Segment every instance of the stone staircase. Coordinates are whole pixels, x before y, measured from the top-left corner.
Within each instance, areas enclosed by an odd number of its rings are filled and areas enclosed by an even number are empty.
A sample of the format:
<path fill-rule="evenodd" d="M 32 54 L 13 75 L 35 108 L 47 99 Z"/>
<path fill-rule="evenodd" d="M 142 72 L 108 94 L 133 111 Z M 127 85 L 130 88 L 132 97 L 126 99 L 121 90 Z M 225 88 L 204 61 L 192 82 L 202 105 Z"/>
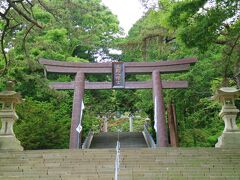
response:
<path fill-rule="evenodd" d="M 240 149 L 225 149 L 203 148 L 162 148 L 160 149 L 150 149 L 128 150 L 121 150 L 121 156 L 120 179 L 162 179 L 185 180 L 189 179 L 200 180 L 210 179 L 219 180 L 240 180 Z"/>
<path fill-rule="evenodd" d="M 109 150 L 104 150 L 43 150 L 30 151 L 18 152 L 0 152 L 0 180 L 73 180 L 90 179 L 88 180 L 101 179 L 103 180 L 108 179 L 112 179 L 114 175 L 114 166 L 115 154 L 114 150 Z"/>
<path fill-rule="evenodd" d="M 142 148 L 147 147 L 147 145 L 143 135 L 142 132 L 120 132 L 119 134 L 116 132 L 106 132 L 108 133 L 103 133 L 95 134 L 93 137 L 93 139 L 90 148 L 94 149 L 109 148 L 115 148 L 118 140 L 118 138 L 121 143 L 121 148 Z"/>
<path fill-rule="evenodd" d="M 154 149 L 144 148 L 134 148 L 126 149 L 121 149 L 120 158 L 120 170 L 119 179 L 122 180 L 149 180 L 162 179 L 185 180 L 189 179 L 200 180 L 210 179 L 221 180 L 240 180 L 240 149 L 226 149 L 204 148 L 158 148 Z M 86 150 L 43 150 L 16 152 L 0 151 L 0 180 L 82 180 L 93 180 L 98 179 L 103 180 L 114 179 L 114 162 L 116 153 L 114 149 L 88 149 Z"/>

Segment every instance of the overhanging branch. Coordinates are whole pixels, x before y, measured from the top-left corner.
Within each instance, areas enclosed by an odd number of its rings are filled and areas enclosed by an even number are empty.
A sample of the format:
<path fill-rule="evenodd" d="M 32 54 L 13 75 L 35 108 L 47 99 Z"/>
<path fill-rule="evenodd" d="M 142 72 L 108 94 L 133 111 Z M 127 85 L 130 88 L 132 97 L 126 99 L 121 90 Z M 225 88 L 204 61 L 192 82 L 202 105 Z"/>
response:
<path fill-rule="evenodd" d="M 29 27 L 31 28 L 28 28 L 23 39 L 23 47 L 25 54 L 26 55 L 27 55 L 26 46 L 26 39 L 28 35 L 35 25 L 33 24 Z"/>
<path fill-rule="evenodd" d="M 28 16 L 16 6 L 17 5 L 10 0 L 7 0 L 7 2 L 8 2 L 10 7 L 11 7 L 21 16 L 26 20 L 29 22 L 30 22 L 36 26 L 41 29 L 44 28 L 39 24 L 38 23 L 38 22 L 32 19 Z"/>

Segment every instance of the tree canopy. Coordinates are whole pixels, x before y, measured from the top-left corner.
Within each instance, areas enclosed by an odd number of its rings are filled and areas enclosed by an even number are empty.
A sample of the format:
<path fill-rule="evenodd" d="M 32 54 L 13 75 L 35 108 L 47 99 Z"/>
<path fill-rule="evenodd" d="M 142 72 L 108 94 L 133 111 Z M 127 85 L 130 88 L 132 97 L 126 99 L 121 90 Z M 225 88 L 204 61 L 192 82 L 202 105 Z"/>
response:
<path fill-rule="evenodd" d="M 237 82 L 239 87 L 239 76 L 238 78 L 239 70 L 240 55 L 239 52 L 240 48 L 239 44 L 240 40 L 240 3 L 238 0 L 214 1 L 200 0 L 195 1 L 181 1 L 174 4 L 172 8 L 170 16 L 168 17 L 168 21 L 171 26 L 176 29 L 176 35 L 180 41 L 184 43 L 187 48 L 191 48 L 196 47 L 201 50 L 205 51 L 212 45 L 216 45 L 221 46 L 222 50 L 222 62 L 224 65 L 222 69 L 225 80 L 224 84 L 227 85 L 226 79 L 230 76 L 235 76 Z"/>

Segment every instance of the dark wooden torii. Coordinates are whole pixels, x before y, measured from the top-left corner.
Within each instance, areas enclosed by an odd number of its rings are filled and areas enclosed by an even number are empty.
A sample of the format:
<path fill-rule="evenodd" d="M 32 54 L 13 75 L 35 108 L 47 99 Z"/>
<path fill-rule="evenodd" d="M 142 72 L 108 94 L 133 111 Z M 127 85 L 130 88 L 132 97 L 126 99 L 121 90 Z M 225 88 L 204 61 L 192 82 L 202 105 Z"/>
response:
<path fill-rule="evenodd" d="M 163 95 L 162 89 L 171 88 L 188 88 L 188 81 L 167 81 L 161 80 L 161 73 L 168 73 L 181 72 L 189 70 L 191 64 L 195 63 L 198 60 L 195 58 L 186 58 L 182 59 L 173 61 L 145 62 L 127 62 L 121 63 L 121 67 L 120 78 L 124 78 L 126 73 L 143 74 L 152 74 L 152 81 L 130 81 L 125 82 L 125 78 L 123 84 L 116 82 L 121 84 L 121 88 L 130 89 L 153 89 L 153 97 L 155 113 L 155 117 L 157 121 L 157 147 L 165 147 L 168 145 L 167 138 L 167 134 L 165 118 L 165 113 Z M 79 142 L 81 138 L 79 134 L 76 130 L 79 123 L 79 117 L 81 116 L 82 102 L 84 95 L 84 89 L 110 89 L 115 88 L 112 82 L 91 82 L 85 81 L 85 74 L 104 74 L 117 73 L 113 70 L 115 67 L 115 63 L 83 63 L 69 62 L 40 59 L 40 64 L 44 65 L 47 72 L 60 73 L 71 74 L 75 74 L 75 81 L 71 82 L 56 82 L 50 83 L 50 87 L 56 89 L 62 90 L 69 89 L 73 89 L 74 91 L 72 117 L 70 138 L 70 142 L 69 149 L 75 149 L 80 147 Z"/>

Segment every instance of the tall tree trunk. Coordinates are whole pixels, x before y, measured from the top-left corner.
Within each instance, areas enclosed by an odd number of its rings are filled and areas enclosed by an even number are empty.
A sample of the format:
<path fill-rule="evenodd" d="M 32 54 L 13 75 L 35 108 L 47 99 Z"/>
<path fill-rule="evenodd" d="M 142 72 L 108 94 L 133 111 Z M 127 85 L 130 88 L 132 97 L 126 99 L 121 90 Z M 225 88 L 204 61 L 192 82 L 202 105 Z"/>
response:
<path fill-rule="evenodd" d="M 234 69 L 234 75 L 236 83 L 238 88 L 240 88 L 240 45 L 236 47 L 237 57 L 238 57 L 235 64 Z"/>
<path fill-rule="evenodd" d="M 147 61 L 147 38 L 144 38 L 142 48 L 142 56 L 144 61 Z"/>

